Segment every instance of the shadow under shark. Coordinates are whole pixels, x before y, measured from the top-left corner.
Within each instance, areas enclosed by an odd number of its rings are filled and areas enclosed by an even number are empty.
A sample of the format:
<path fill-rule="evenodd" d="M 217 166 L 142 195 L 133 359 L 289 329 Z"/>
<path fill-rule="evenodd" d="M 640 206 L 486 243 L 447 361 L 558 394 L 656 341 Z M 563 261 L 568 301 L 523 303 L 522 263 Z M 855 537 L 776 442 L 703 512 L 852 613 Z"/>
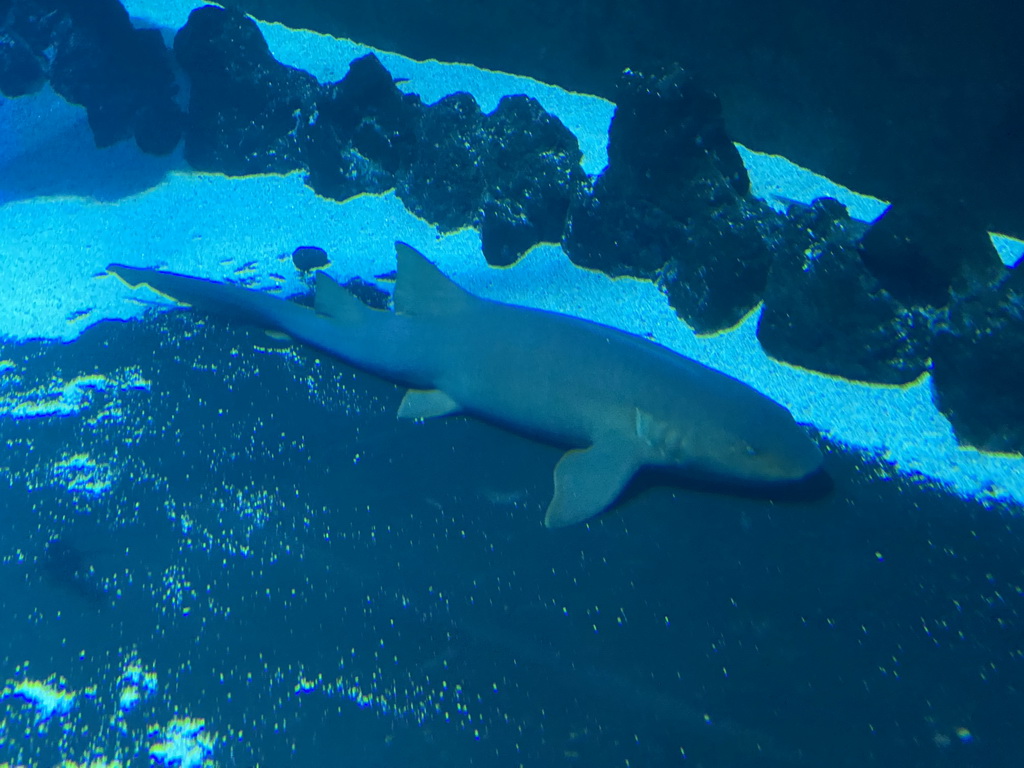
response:
<path fill-rule="evenodd" d="M 398 268 L 393 312 L 366 306 L 323 272 L 317 273 L 315 305 L 310 307 L 254 290 L 172 273 L 112 264 L 107 269 L 131 286 L 146 284 L 161 294 L 199 309 L 286 333 L 364 370 L 409 388 L 398 410 L 399 418 L 424 419 L 463 412 L 568 449 L 554 469 L 554 494 L 543 521 L 550 528 L 581 522 L 609 508 L 641 467 L 678 468 L 691 475 L 759 484 L 793 483 L 819 471 L 823 455 L 786 408 L 738 380 L 645 339 L 614 328 L 562 314 L 491 301 L 466 292 L 411 246 L 396 242 Z"/>

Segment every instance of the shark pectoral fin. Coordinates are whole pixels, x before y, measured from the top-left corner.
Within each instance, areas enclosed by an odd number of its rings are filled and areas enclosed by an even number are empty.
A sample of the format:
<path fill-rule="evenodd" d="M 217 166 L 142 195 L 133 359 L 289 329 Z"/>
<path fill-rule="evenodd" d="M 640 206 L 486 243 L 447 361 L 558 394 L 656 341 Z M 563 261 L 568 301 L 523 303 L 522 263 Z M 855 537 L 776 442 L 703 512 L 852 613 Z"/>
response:
<path fill-rule="evenodd" d="M 547 510 L 544 522 L 546 527 L 562 527 L 583 521 L 602 512 L 614 502 L 639 467 L 636 447 L 627 441 L 610 439 L 596 441 L 590 448 L 570 451 L 563 455 L 554 471 L 554 496 Z"/>
<path fill-rule="evenodd" d="M 461 406 L 445 393 L 440 390 L 420 390 L 410 389 L 405 394 L 398 410 L 397 418 L 416 419 L 423 419 L 448 415 L 461 411 Z"/>

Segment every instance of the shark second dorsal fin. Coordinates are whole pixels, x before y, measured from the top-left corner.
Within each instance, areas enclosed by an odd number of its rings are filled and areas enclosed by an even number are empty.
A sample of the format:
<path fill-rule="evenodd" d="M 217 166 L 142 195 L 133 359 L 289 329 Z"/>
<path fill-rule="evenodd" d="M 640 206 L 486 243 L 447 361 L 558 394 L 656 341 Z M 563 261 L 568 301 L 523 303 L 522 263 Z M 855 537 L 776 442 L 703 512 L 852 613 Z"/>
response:
<path fill-rule="evenodd" d="M 460 311 L 475 298 L 451 280 L 421 253 L 405 243 L 396 242 L 397 270 L 397 279 L 394 292 L 395 313 L 407 315 L 435 315 L 452 314 Z"/>
<path fill-rule="evenodd" d="M 353 321 L 362 313 L 370 309 L 355 296 L 323 271 L 317 271 L 316 276 L 316 286 L 314 307 L 317 314 L 332 318 L 342 322 Z"/>

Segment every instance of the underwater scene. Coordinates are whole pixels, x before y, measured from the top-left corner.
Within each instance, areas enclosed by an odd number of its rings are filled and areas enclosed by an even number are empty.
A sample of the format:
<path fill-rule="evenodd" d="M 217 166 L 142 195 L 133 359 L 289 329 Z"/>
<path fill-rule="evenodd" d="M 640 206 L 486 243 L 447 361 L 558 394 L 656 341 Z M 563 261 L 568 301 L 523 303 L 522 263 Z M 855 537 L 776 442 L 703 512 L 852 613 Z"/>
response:
<path fill-rule="evenodd" d="M 425 61 L 187 0 L 0 0 L 0 736 L 0 768 L 199 768 L 520 766 L 1019 767 L 1024 750 L 1024 370 L 1024 243 L 995 233 L 903 259 L 913 216 L 782 158 L 732 142 L 717 99 L 683 69 L 624 72 L 611 100 L 465 64 Z"/>

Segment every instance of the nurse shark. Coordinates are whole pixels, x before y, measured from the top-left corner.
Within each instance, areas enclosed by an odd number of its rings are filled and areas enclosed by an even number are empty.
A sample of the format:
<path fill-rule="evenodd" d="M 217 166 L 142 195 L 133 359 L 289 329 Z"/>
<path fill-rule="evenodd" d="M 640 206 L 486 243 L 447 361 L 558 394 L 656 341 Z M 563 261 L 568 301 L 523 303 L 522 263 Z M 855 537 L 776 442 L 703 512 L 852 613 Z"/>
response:
<path fill-rule="evenodd" d="M 285 334 L 408 389 L 397 412 L 400 418 L 421 419 L 464 413 L 567 449 L 554 469 L 554 494 L 543 519 L 547 527 L 561 527 L 586 520 L 609 508 L 641 467 L 681 468 L 690 473 L 747 482 L 792 482 L 817 472 L 823 455 L 786 408 L 738 380 L 644 338 L 611 327 L 567 315 L 487 300 L 463 289 L 411 246 L 398 242 L 393 311 L 370 308 L 323 272 L 317 272 L 315 306 L 309 307 L 259 291 L 168 272 L 111 264 L 107 269 L 132 287 L 143 284 L 179 302 Z"/>

